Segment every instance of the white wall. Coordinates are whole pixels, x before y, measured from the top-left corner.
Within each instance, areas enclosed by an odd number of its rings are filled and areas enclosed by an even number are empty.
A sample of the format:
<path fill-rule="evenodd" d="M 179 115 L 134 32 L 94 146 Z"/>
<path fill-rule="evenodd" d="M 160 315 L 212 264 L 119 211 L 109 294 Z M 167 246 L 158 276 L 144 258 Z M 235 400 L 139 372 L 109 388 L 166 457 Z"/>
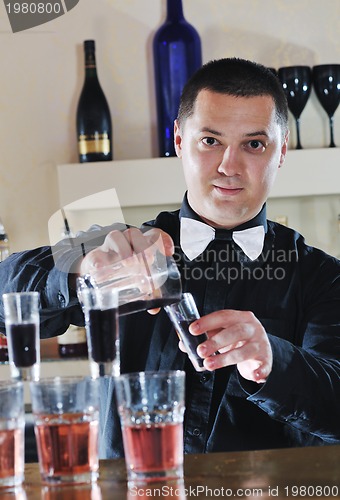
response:
<path fill-rule="evenodd" d="M 80 0 L 78 5 L 64 16 L 34 29 L 12 34 L 3 1 L 0 5 L 0 58 L 1 64 L 0 97 L 0 214 L 11 238 L 12 250 L 18 250 L 48 243 L 47 221 L 58 207 L 56 165 L 77 161 L 75 125 L 75 110 L 83 79 L 83 39 L 96 39 L 98 71 L 101 83 L 110 105 L 114 130 L 114 155 L 116 160 L 156 157 L 156 125 L 151 47 L 153 34 L 163 21 L 165 14 L 165 0 Z M 202 40 L 204 62 L 214 58 L 229 56 L 245 57 L 274 67 L 296 64 L 340 63 L 340 4 L 339 0 L 223 0 L 183 0 L 185 17 L 198 29 Z M 325 112 L 321 108 L 313 94 L 301 118 L 302 140 L 304 147 L 323 147 L 328 145 L 328 125 Z M 335 138 L 340 147 L 340 109 L 335 119 Z M 295 130 L 292 126 L 292 147 L 295 141 Z"/>

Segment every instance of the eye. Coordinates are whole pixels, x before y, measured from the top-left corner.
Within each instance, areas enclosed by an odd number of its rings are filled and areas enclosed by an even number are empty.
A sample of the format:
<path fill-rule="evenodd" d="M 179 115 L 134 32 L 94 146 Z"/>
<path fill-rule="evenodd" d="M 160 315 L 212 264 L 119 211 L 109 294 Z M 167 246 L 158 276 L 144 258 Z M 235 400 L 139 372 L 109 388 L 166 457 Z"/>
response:
<path fill-rule="evenodd" d="M 254 140 L 249 141 L 248 146 L 249 144 L 250 149 L 258 151 L 263 151 L 265 149 L 265 145 L 259 140 L 254 139 Z"/>
<path fill-rule="evenodd" d="M 202 140 L 203 144 L 207 145 L 208 146 L 212 146 L 220 144 L 215 138 L 211 137 L 204 137 Z"/>

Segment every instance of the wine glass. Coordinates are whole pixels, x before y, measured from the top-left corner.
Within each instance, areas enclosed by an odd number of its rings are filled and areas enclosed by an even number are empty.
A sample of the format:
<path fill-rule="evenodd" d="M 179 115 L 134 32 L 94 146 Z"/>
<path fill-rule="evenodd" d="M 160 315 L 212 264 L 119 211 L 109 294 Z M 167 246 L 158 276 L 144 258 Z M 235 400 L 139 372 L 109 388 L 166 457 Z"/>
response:
<path fill-rule="evenodd" d="M 336 147 L 334 140 L 334 125 L 333 127 L 334 114 L 340 102 L 340 64 L 325 64 L 323 65 L 318 65 L 313 67 L 313 83 L 317 97 L 321 105 L 328 115 L 330 128 L 330 142 L 329 147 Z"/>
<path fill-rule="evenodd" d="M 278 76 L 278 70 L 277 72 L 276 68 L 272 67 L 266 67 L 276 76 Z"/>
<path fill-rule="evenodd" d="M 295 118 L 297 135 L 297 142 L 296 149 L 302 149 L 300 138 L 300 117 L 303 110 L 304 109 L 310 95 L 312 82 L 312 72 L 310 66 L 289 66 L 279 68 L 278 72 L 278 76 L 281 82 L 286 95 L 289 109 Z"/>

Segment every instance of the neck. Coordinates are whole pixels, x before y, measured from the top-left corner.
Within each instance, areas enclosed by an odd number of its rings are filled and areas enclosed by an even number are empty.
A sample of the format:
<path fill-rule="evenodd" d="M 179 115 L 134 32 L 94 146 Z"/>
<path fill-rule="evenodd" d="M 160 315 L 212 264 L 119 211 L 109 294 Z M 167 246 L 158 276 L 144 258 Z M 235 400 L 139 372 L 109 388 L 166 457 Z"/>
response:
<path fill-rule="evenodd" d="M 267 229 L 266 210 L 266 204 L 265 202 L 260 211 L 252 218 L 246 221 L 239 222 L 234 224 L 233 226 L 219 225 L 216 224 L 212 221 L 205 219 L 196 212 L 191 206 L 188 200 L 188 195 L 186 192 L 180 211 L 180 217 L 187 217 L 195 219 L 205 223 L 216 229 L 235 230 L 233 229 L 242 230 L 251 227 L 259 225 L 263 225 L 266 233 Z"/>

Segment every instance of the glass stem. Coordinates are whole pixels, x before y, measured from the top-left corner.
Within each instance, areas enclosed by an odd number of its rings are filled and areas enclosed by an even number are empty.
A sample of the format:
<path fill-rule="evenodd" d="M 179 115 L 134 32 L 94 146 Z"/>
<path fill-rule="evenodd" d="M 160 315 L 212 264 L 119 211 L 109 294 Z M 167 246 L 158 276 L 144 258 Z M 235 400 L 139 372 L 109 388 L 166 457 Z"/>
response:
<path fill-rule="evenodd" d="M 329 147 L 336 147 L 334 140 L 334 117 L 332 116 L 329 117 L 330 131 L 330 143 Z"/>
<path fill-rule="evenodd" d="M 300 118 L 296 118 L 296 125 L 297 141 L 296 149 L 302 149 L 302 146 L 300 140 Z"/>

